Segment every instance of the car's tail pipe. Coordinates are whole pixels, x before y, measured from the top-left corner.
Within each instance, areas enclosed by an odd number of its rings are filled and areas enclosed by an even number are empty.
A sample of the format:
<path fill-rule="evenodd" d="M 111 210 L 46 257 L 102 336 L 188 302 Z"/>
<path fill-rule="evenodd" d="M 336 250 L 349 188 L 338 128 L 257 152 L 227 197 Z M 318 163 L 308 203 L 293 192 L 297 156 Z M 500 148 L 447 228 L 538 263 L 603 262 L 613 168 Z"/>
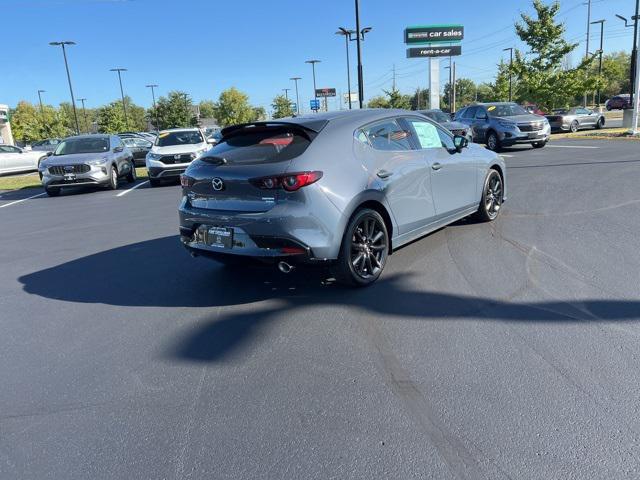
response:
<path fill-rule="evenodd" d="M 286 274 L 291 273 L 294 269 L 295 267 L 288 263 L 284 261 L 280 261 L 278 264 L 278 268 L 281 272 Z"/>

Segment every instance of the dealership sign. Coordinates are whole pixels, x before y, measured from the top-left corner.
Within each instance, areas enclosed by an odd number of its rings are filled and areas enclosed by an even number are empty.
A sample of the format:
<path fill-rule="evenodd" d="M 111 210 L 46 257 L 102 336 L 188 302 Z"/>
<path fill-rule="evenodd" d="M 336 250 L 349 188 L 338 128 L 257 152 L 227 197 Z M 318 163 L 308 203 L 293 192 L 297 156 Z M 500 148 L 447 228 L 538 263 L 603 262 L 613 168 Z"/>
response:
<path fill-rule="evenodd" d="M 407 49 L 407 58 L 437 57 L 459 56 L 462 52 L 461 53 L 462 47 L 459 45 L 455 46 L 444 46 L 422 47 L 416 47 Z"/>
<path fill-rule="evenodd" d="M 405 40 L 405 44 L 422 44 L 435 43 L 456 42 L 461 41 L 464 37 L 464 27 L 461 25 L 433 25 L 431 26 L 419 26 L 407 27 L 404 32 Z"/>
<path fill-rule="evenodd" d="M 315 96 L 318 97 L 335 97 L 336 95 L 336 89 L 334 88 L 320 88 L 315 90 Z"/>

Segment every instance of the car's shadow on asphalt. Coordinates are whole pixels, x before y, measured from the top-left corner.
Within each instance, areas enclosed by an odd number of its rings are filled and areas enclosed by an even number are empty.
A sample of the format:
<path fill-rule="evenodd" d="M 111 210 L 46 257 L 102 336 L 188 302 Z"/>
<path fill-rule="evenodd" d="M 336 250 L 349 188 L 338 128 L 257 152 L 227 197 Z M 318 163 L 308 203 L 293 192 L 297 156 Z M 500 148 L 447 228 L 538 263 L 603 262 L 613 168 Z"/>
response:
<path fill-rule="evenodd" d="M 177 235 L 133 244 L 98 253 L 20 277 L 25 292 L 61 301 L 134 307 L 144 306 L 163 307 L 221 307 L 271 301 L 250 309 L 241 308 L 219 314 L 207 313 L 204 320 L 192 325 L 166 348 L 166 356 L 194 361 L 220 361 L 233 352 L 242 348 L 255 330 L 274 320 L 311 307 L 349 307 L 378 316 L 388 316 L 427 320 L 448 318 L 457 319 L 467 318 L 519 322 L 578 322 L 631 321 L 640 319 L 640 301 L 589 299 L 578 302 L 521 302 L 420 290 L 414 289 L 406 275 L 390 274 L 381 278 L 377 283 L 366 289 L 349 289 L 333 284 L 321 270 L 298 270 L 288 275 L 281 274 L 274 267 L 248 268 L 228 268 L 203 259 L 193 259 L 181 248 Z"/>

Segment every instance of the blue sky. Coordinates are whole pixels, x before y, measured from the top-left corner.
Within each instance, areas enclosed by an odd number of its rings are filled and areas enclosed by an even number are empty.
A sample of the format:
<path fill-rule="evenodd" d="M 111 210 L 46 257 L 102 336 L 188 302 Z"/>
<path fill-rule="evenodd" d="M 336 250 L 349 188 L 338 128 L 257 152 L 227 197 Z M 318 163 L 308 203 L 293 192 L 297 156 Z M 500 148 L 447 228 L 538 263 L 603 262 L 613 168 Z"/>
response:
<path fill-rule="evenodd" d="M 117 76 L 108 69 L 115 67 L 129 68 L 123 75 L 124 89 L 138 105 L 149 106 L 152 98 L 146 84 L 159 83 L 159 95 L 174 89 L 188 91 L 195 100 L 216 99 L 222 90 L 234 85 L 249 94 L 252 104 L 269 108 L 272 98 L 294 84 L 288 80 L 293 76 L 304 77 L 299 84 L 302 104 L 307 107 L 312 93 L 311 67 L 303 62 L 314 57 L 322 61 L 317 67 L 317 87 L 333 87 L 346 93 L 345 39 L 334 34 L 339 26 L 354 27 L 353 0 L 237 0 L 3 0 L 0 9 L 3 20 L 3 71 L 0 77 L 0 102 L 14 105 L 20 100 L 37 101 L 37 89 L 45 89 L 45 103 L 56 104 L 69 98 L 61 50 L 47 45 L 53 40 L 73 40 L 78 43 L 67 51 L 76 97 L 87 97 L 87 106 L 97 106 L 120 97 Z M 465 26 L 462 56 L 456 58 L 458 75 L 478 81 L 490 81 L 494 76 L 496 63 L 508 54 L 503 48 L 519 45 L 512 25 L 522 11 L 531 11 L 531 0 L 493 0 L 480 3 L 476 0 L 445 2 L 438 0 L 361 0 L 361 25 L 374 27 L 363 45 L 365 94 L 368 98 L 391 86 L 395 63 L 397 86 L 406 93 L 427 85 L 427 60 L 406 59 L 403 30 L 407 25 L 457 23 Z M 605 51 L 630 50 L 633 34 L 613 14 L 633 15 L 634 0 L 593 0 L 592 20 L 605 18 Z M 561 0 L 560 19 L 566 23 L 568 39 L 582 42 L 574 54 L 574 61 L 584 54 L 587 10 L 583 0 Z M 592 31 L 593 52 L 599 46 L 599 27 Z M 352 50 L 352 87 L 355 91 L 355 41 Z"/>

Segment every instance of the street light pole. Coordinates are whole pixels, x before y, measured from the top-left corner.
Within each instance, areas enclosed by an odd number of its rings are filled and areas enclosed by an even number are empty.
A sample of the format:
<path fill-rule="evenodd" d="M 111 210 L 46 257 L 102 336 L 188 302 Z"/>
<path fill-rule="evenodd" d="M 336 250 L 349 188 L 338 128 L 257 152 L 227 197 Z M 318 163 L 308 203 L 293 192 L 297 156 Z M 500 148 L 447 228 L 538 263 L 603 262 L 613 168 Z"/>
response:
<path fill-rule="evenodd" d="M 44 90 L 38 90 L 37 93 L 38 93 L 40 110 L 43 124 L 45 130 L 48 134 L 48 127 L 46 123 L 46 119 L 44 113 L 43 105 L 42 101 L 41 94 L 47 92 Z"/>
<path fill-rule="evenodd" d="M 600 39 L 599 58 L 598 75 L 601 76 L 602 74 L 603 47 L 604 31 L 604 25 L 605 19 L 600 20 L 591 22 L 591 24 L 600 24 Z M 597 106 L 600 107 L 601 105 L 601 90 L 598 86 L 597 93 Z"/>
<path fill-rule="evenodd" d="M 61 46 L 63 54 L 65 65 L 68 81 L 72 103 L 72 106 L 76 128 L 76 132 L 78 135 L 80 131 L 75 102 L 70 75 L 66 53 L 65 45 L 76 45 L 76 43 L 72 41 L 61 41 L 59 42 L 50 42 L 49 45 L 54 46 Z"/>
<path fill-rule="evenodd" d="M 121 77 L 121 72 L 126 71 L 128 70 L 125 68 L 112 68 L 114 69 L 110 69 L 110 71 L 117 72 L 119 80 L 123 109 L 124 115 L 125 127 L 127 130 L 129 129 L 127 117 L 127 114 L 125 98 L 123 90 L 122 82 Z"/>
<path fill-rule="evenodd" d="M 313 59 L 312 60 L 308 60 L 304 62 L 312 65 L 313 79 L 314 95 L 314 99 L 317 99 L 316 90 L 317 89 L 316 84 L 315 65 L 316 63 L 320 63 L 322 61 Z"/>
<path fill-rule="evenodd" d="M 85 104 L 86 98 L 79 98 L 78 101 L 81 101 L 82 105 L 84 121 L 85 125 L 86 132 L 89 133 L 89 129 L 88 124 L 86 111 Z"/>
<path fill-rule="evenodd" d="M 288 96 L 288 91 L 292 90 L 289 88 L 283 88 L 285 89 L 281 89 L 285 92 L 285 96 L 287 100 L 289 99 Z"/>
<path fill-rule="evenodd" d="M 452 69 L 453 71 L 453 85 L 453 96 L 451 113 L 452 115 L 455 113 L 456 109 L 456 64 L 454 60 Z"/>
<path fill-rule="evenodd" d="M 343 27 L 339 27 L 338 32 L 335 33 L 338 35 L 343 35 L 345 38 L 346 51 L 347 69 L 348 93 L 348 106 L 350 110 L 352 109 L 351 98 L 350 68 L 349 43 L 352 39 L 352 34 L 357 33 L 353 30 L 349 30 Z"/>
<path fill-rule="evenodd" d="M 513 58 L 513 54 L 514 48 L 510 47 L 508 48 L 503 49 L 503 51 L 510 51 L 510 56 L 509 77 L 509 102 L 513 102 L 513 89 L 512 76 Z"/>
<path fill-rule="evenodd" d="M 300 106 L 298 88 L 298 80 L 301 80 L 301 77 L 291 77 L 290 80 L 293 80 L 295 83 L 296 99 L 297 113 L 299 116 L 300 112 Z"/>
<path fill-rule="evenodd" d="M 635 106 L 634 98 L 636 94 L 635 90 L 636 80 L 636 74 L 638 59 L 638 23 L 640 19 L 640 0 L 636 0 L 635 14 L 631 19 L 635 22 L 631 25 L 629 24 L 627 18 L 621 15 L 617 14 L 615 16 L 625 22 L 625 27 L 634 27 L 634 32 L 632 46 L 630 73 L 630 104 Z"/>
<path fill-rule="evenodd" d="M 362 109 L 363 107 L 364 96 L 363 73 L 361 43 L 360 14 L 359 16 L 359 0 L 355 0 L 356 31 L 357 33 L 357 62 L 358 84 L 359 108 Z"/>
<path fill-rule="evenodd" d="M 589 56 L 590 31 L 591 19 L 591 0 L 587 0 L 588 12 L 587 22 L 586 45 L 586 51 L 585 58 L 586 60 Z M 587 103 L 587 93 L 585 90 L 584 95 L 584 106 L 586 109 Z"/>
<path fill-rule="evenodd" d="M 154 89 L 158 87 L 158 85 L 156 84 L 148 84 L 150 85 L 146 85 L 146 87 L 151 89 L 153 105 L 154 112 L 156 117 L 156 129 L 159 130 L 158 111 L 157 113 L 155 95 Z"/>

